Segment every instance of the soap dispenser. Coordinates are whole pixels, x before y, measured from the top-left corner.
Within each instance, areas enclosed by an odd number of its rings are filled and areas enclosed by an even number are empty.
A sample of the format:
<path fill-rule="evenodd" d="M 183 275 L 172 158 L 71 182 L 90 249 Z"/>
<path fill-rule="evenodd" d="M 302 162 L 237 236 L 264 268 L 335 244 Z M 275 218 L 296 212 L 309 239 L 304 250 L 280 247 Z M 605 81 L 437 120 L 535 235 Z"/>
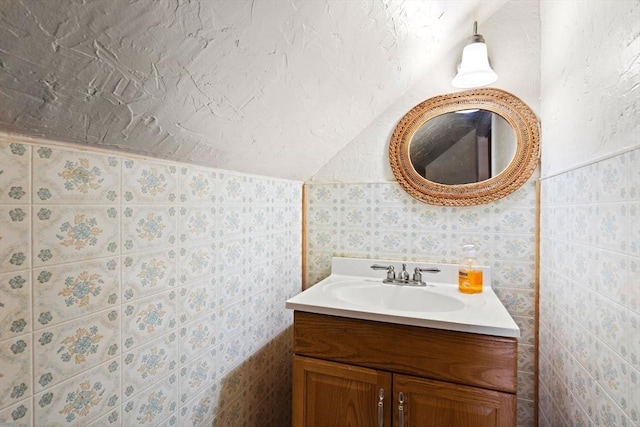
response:
<path fill-rule="evenodd" d="M 470 294 L 481 293 L 483 289 L 483 276 L 482 269 L 477 266 L 476 253 L 476 247 L 472 244 L 467 244 L 463 246 L 463 255 L 459 264 L 459 272 L 458 277 L 459 291 L 466 294 Z"/>

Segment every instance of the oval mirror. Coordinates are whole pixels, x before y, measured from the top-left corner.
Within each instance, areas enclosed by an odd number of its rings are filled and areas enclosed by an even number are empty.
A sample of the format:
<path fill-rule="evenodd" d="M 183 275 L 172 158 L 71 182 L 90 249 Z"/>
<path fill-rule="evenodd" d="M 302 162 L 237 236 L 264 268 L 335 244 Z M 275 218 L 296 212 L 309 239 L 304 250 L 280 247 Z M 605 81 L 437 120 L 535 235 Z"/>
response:
<path fill-rule="evenodd" d="M 475 205 L 490 202 L 506 196 L 524 184 L 537 167 L 539 154 L 539 123 L 534 113 L 524 102 L 508 92 L 497 89 L 478 89 L 430 98 L 415 107 L 400 120 L 393 133 L 390 145 L 390 161 L 393 172 L 400 185 L 411 195 L 417 199 L 430 204 L 454 206 Z"/>

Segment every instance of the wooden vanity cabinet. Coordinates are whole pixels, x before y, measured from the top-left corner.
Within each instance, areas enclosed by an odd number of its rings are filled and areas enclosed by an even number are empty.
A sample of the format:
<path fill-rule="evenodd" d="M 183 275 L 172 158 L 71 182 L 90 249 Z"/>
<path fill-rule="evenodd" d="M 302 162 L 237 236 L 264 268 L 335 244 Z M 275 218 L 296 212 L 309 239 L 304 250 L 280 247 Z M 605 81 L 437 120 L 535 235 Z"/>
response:
<path fill-rule="evenodd" d="M 316 314 L 296 311 L 294 319 L 293 427 L 486 427 L 511 427 L 516 425 L 516 393 L 517 345 L 516 339 L 441 330 Z M 380 400 L 380 389 L 385 393 Z"/>

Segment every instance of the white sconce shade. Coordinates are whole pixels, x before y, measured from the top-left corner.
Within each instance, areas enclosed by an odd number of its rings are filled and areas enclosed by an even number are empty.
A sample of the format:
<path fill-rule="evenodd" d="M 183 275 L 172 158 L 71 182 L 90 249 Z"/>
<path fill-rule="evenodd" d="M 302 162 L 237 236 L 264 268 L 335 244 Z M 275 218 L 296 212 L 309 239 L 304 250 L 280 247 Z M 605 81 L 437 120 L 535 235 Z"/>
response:
<path fill-rule="evenodd" d="M 471 88 L 483 86 L 491 83 L 497 80 L 498 76 L 491 68 L 488 58 L 487 47 L 481 35 L 477 34 L 477 23 L 474 23 L 474 34 L 472 37 L 471 42 L 464 47 L 462 56 L 462 60 L 458 68 L 457 74 L 452 81 L 452 86 L 460 88 Z"/>

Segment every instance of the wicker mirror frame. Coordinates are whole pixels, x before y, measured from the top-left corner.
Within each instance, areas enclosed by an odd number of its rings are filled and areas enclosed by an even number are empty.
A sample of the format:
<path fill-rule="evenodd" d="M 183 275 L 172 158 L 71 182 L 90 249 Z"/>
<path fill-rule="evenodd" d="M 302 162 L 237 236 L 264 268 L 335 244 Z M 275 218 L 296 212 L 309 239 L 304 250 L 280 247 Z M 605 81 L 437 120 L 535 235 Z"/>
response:
<path fill-rule="evenodd" d="M 538 166 L 540 151 L 539 145 L 540 131 L 539 121 L 533 111 L 521 100 L 512 94 L 503 90 L 492 88 L 484 88 L 465 91 L 433 97 L 419 104 L 406 113 L 396 126 L 391 138 L 389 152 L 391 168 L 396 179 L 405 191 L 416 199 L 429 204 L 445 206 L 468 206 L 493 202 L 510 194 L 522 186 L 531 176 Z M 437 183 L 426 179 L 417 173 L 409 158 L 409 146 L 414 135 L 419 128 L 430 119 L 446 113 L 469 109 L 481 109 L 490 111 L 503 117 L 512 127 L 516 136 L 516 152 L 510 164 L 500 174 L 487 180 L 475 183 L 451 185 Z"/>

